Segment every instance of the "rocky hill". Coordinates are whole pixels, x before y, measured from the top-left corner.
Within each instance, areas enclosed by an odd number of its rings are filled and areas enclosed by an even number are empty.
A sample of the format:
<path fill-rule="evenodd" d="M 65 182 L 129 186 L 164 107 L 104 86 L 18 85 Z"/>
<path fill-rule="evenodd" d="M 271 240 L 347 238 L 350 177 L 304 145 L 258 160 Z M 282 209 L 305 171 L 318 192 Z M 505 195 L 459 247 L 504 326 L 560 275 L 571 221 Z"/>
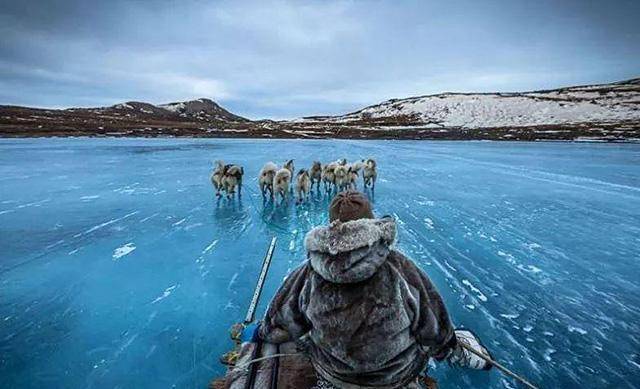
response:
<path fill-rule="evenodd" d="M 111 114 L 116 116 L 158 118 L 179 120 L 184 119 L 201 121 L 206 122 L 242 122 L 247 121 L 247 119 L 231 113 L 210 99 L 203 98 L 195 100 L 158 105 L 154 105 L 143 102 L 131 101 L 108 107 L 81 109 L 69 109 L 65 111 L 78 112 L 87 111 L 98 114 Z"/>
<path fill-rule="evenodd" d="M 196 100 L 157 105 L 144 102 L 130 101 L 106 107 L 86 108 L 72 108 L 59 110 L 12 106 L 0 106 L 0 136 L 205 136 L 208 130 L 223 128 L 233 128 L 250 122 L 249 120 L 228 111 L 210 99 L 203 98 Z"/>
<path fill-rule="evenodd" d="M 287 121 L 251 121 L 229 112 L 209 99 L 202 99 L 158 105 L 141 102 L 127 102 L 109 107 L 51 110 L 9 106 L 0 106 L 0 136 L 54 136 L 77 135 L 100 136 L 180 136 L 205 137 L 328 138 L 393 139 L 480 139 L 503 140 L 593 140 L 616 141 L 640 140 L 640 78 L 615 83 L 513 93 L 448 93 L 389 100 L 348 114 L 336 116 L 316 116 Z"/>
<path fill-rule="evenodd" d="M 247 119 L 231 113 L 223 108 L 213 101 L 202 97 L 201 99 L 184 102 L 178 102 L 160 105 L 159 108 L 164 109 L 177 114 L 183 117 L 190 117 L 197 118 L 201 120 L 234 121 L 246 121 Z"/>

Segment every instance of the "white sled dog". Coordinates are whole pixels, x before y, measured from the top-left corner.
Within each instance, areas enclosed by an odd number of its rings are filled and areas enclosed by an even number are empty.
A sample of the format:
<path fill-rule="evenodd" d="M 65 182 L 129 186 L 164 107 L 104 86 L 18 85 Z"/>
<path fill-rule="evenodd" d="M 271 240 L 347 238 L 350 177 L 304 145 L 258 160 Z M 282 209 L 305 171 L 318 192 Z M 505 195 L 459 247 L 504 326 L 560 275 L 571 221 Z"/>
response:
<path fill-rule="evenodd" d="M 310 170 L 309 174 L 311 182 L 311 189 L 313 186 L 315 182 L 317 190 L 319 193 L 320 189 L 320 184 L 322 180 L 322 166 L 320 162 L 316 161 L 314 161 Z"/>
<path fill-rule="evenodd" d="M 375 188 L 375 183 L 377 176 L 377 165 L 375 160 L 371 159 L 366 159 L 363 170 L 364 188 L 371 186 L 372 190 L 376 189 Z"/>
<path fill-rule="evenodd" d="M 356 162 L 356 164 L 350 165 L 348 167 L 348 178 L 349 188 L 355 190 L 357 189 L 357 182 L 359 175 L 360 168 L 358 167 Z"/>
<path fill-rule="evenodd" d="M 285 168 L 281 168 L 275 174 L 273 182 L 274 201 L 278 194 L 281 196 L 282 201 L 285 201 L 288 197 L 289 190 L 292 177 L 291 172 Z"/>
<path fill-rule="evenodd" d="M 334 171 L 335 179 L 335 187 L 338 192 L 343 191 L 349 189 L 351 180 L 350 179 L 350 175 L 348 167 L 345 165 L 337 165 Z"/>
<path fill-rule="evenodd" d="M 309 173 L 306 169 L 300 169 L 297 175 L 296 180 L 296 186 L 297 202 L 301 203 L 304 201 L 308 200 L 309 193 L 311 188 L 311 181 Z"/>
<path fill-rule="evenodd" d="M 242 181 L 244 170 L 242 166 L 238 165 L 228 164 L 230 165 L 225 165 L 222 180 L 222 186 L 223 190 L 227 193 L 227 198 L 231 198 L 236 192 L 236 187 L 237 189 L 238 197 L 241 197 Z"/>
<path fill-rule="evenodd" d="M 292 159 L 285 162 L 284 167 L 286 169 L 291 173 L 291 177 L 293 178 L 295 174 L 295 171 L 294 160 Z M 292 193 L 293 191 L 293 187 L 291 184 L 290 189 Z"/>
<path fill-rule="evenodd" d="M 268 190 L 269 194 L 269 197 L 273 198 L 274 194 L 273 184 L 276 173 L 278 169 L 276 165 L 272 162 L 267 162 L 262 168 L 258 179 L 260 188 L 263 198 L 265 198 Z"/>
<path fill-rule="evenodd" d="M 364 159 L 360 161 L 358 161 L 350 165 L 351 169 L 356 173 L 359 174 L 362 169 L 363 169 L 365 165 L 365 161 Z"/>
<path fill-rule="evenodd" d="M 210 178 L 212 184 L 216 192 L 216 196 L 219 197 L 221 196 L 221 190 L 223 190 L 222 182 L 225 166 L 223 160 L 219 160 L 214 163 L 215 165 L 214 170 Z"/>
<path fill-rule="evenodd" d="M 324 184 L 325 192 L 330 193 L 334 189 L 335 185 L 335 170 L 338 164 L 333 162 L 327 164 L 323 167 L 322 174 L 322 180 Z"/>

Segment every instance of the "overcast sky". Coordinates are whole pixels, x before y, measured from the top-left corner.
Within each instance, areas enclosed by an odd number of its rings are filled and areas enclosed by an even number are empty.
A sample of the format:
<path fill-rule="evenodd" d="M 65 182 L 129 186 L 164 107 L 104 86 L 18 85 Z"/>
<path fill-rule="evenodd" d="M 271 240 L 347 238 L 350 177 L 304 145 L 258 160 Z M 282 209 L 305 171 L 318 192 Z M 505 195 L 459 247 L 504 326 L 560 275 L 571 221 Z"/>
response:
<path fill-rule="evenodd" d="M 568 1 L 564 0 L 452 1 L 255 2 L 173 1 L 92 1 L 0 0 L 0 103 L 46 107 L 101 106 L 131 100 L 161 103 L 203 97 L 212 98 L 233 112 L 251 118 L 286 118 L 306 115 L 344 113 L 394 97 L 404 97 L 450 91 L 516 91 L 615 81 L 640 76 L 640 1 Z"/>

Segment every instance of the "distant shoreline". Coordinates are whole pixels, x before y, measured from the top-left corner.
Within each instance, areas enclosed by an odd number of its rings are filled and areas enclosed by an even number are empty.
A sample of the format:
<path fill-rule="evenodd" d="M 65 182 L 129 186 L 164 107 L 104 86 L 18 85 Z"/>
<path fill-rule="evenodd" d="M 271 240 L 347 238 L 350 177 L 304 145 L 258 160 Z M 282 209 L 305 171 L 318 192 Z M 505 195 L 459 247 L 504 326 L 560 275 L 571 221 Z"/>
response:
<path fill-rule="evenodd" d="M 506 139 L 446 138 L 447 137 L 431 138 L 392 137 L 384 138 L 380 137 L 376 138 L 356 138 L 334 137 L 269 137 L 247 136 L 186 136 L 166 134 L 166 135 L 161 134 L 150 136 L 137 135 L 67 134 L 44 134 L 22 135 L 12 135 L 0 134 L 0 140 L 9 139 L 142 139 L 182 139 L 186 140 L 191 139 L 205 140 L 226 139 L 249 140 L 263 140 L 267 141 L 274 140 L 341 140 L 378 141 L 382 140 L 411 141 L 435 141 L 458 142 L 503 142 L 507 143 L 512 142 L 524 143 L 533 142 L 538 143 L 542 142 L 549 143 L 575 143 L 624 144 L 640 144 L 640 138 L 616 138 L 594 137 L 582 137 L 570 139 L 548 138 L 526 139 Z"/>
<path fill-rule="evenodd" d="M 390 100 L 339 116 L 315 116 L 285 121 L 265 120 L 250 120 L 230 112 L 208 98 L 157 105 L 144 102 L 130 101 L 106 107 L 57 109 L 47 109 L 6 105 L 0 105 L 0 137 L 43 137 L 51 136 L 217 138 L 308 139 L 353 139 L 462 140 L 637 142 L 640 138 L 640 78 L 607 84 L 568 87 L 550 90 L 506 93 L 446 93 Z"/>

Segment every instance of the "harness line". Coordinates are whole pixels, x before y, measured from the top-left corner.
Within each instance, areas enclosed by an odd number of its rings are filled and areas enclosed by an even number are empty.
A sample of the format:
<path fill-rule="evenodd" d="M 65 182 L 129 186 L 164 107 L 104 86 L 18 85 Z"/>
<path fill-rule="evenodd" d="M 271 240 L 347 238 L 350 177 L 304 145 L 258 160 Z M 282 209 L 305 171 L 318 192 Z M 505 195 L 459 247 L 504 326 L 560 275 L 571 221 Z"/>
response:
<path fill-rule="evenodd" d="M 481 358 L 490 363 L 503 373 L 517 380 L 526 386 L 531 389 L 539 389 L 524 378 L 518 375 L 507 368 L 503 365 L 482 354 L 463 342 L 458 342 L 463 348 Z"/>
<path fill-rule="evenodd" d="M 303 355 L 305 354 L 297 353 L 281 353 L 277 354 L 274 354 L 252 359 L 242 364 L 236 365 L 235 368 L 240 369 L 245 369 L 254 363 L 273 358 L 285 357 L 290 356 L 296 356 Z"/>
<path fill-rule="evenodd" d="M 529 382 L 529 381 L 513 372 L 507 368 L 505 366 L 478 352 L 471 347 L 462 342 L 458 342 L 462 347 L 495 366 L 499 370 L 505 374 L 515 379 L 531 389 L 540 389 Z M 245 369 L 252 364 L 261 361 L 273 358 L 304 355 L 305 354 L 299 353 L 281 353 L 261 357 L 250 360 L 242 364 L 236 366 L 236 368 L 241 369 Z"/>

